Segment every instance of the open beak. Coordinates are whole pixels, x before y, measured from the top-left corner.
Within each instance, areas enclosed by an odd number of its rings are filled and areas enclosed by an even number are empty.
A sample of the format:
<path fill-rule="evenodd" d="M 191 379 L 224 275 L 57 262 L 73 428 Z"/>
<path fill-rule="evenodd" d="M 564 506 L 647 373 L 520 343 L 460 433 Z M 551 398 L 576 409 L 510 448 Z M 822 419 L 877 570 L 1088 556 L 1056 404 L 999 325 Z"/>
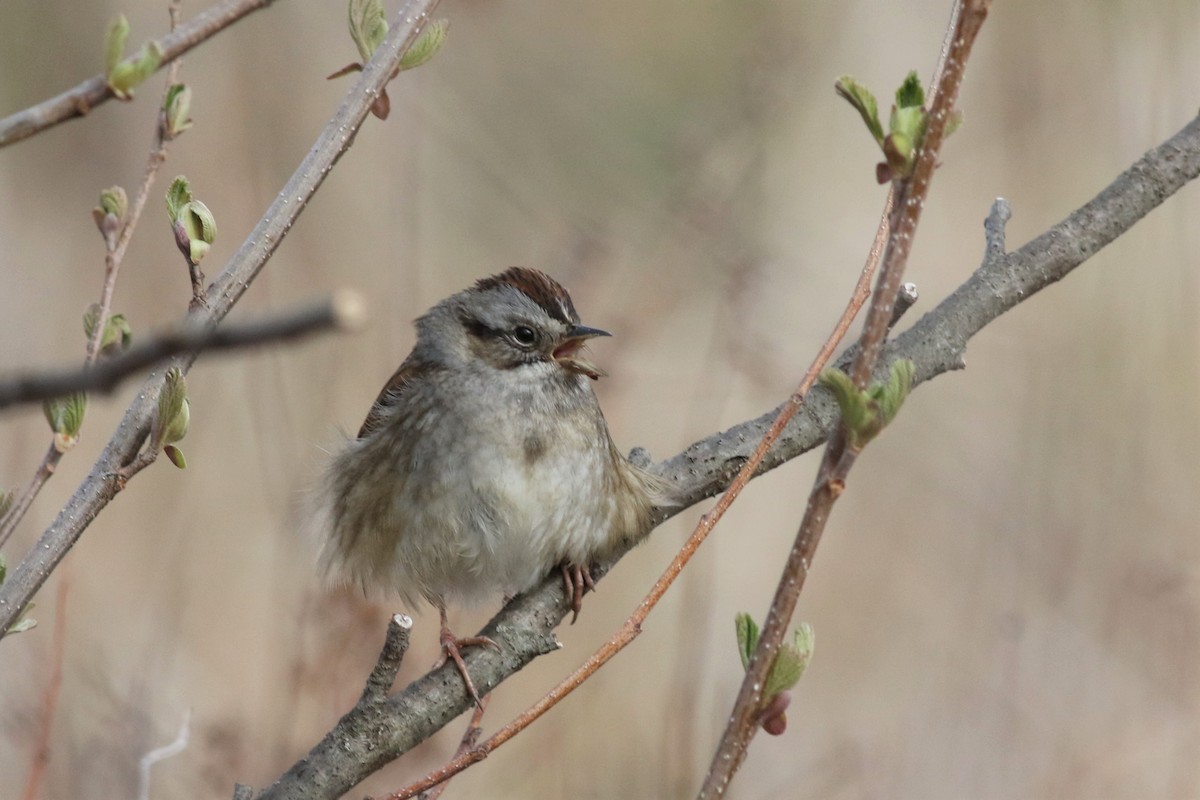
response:
<path fill-rule="evenodd" d="M 577 325 L 568 334 L 564 341 L 555 348 L 552 354 L 553 359 L 565 369 L 585 375 L 594 380 L 607 374 L 581 356 L 581 352 L 589 338 L 611 336 L 611 334 L 604 330 Z"/>

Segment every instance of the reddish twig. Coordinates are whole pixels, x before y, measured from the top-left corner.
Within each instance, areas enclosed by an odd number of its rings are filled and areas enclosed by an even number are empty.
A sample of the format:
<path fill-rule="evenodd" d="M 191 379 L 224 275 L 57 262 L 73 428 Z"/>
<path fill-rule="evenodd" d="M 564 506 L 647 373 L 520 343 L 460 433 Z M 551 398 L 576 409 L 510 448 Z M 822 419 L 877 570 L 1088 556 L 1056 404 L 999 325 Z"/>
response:
<path fill-rule="evenodd" d="M 721 797 L 741 764 L 757 727 L 764 700 L 762 692 L 795 608 L 833 504 L 844 489 L 845 478 L 858 452 L 846 446 L 844 428 L 840 428 L 829 443 L 802 521 L 728 723 L 698 797 L 703 798 Z M 891 231 L 877 286 L 860 339 L 860 349 L 850 371 L 858 389 L 866 388 L 892 320 L 894 305 L 950 114 L 954 107 L 971 47 L 987 13 L 990 0 L 969 0 L 957 5 L 953 20 L 954 32 L 933 99 L 926 132 L 911 178 L 899 183 L 892 215 Z"/>
<path fill-rule="evenodd" d="M 35 800 L 39 795 L 39 789 L 50 755 L 49 741 L 61 688 L 65 650 L 66 605 L 70 580 L 70 572 L 64 572 L 60 579 L 56 600 L 55 625 L 52 642 L 51 669 L 47 685 L 43 693 L 42 710 L 30 772 L 22 796 L 22 800 Z"/>
<path fill-rule="evenodd" d="M 456 751 L 454 759 L 461 758 L 473 750 L 482 732 L 481 724 L 483 715 L 491 696 L 486 694 L 475 707 L 472 717 Z M 449 784 L 449 777 L 427 791 L 421 794 L 419 800 L 438 800 Z M 391 794 L 385 800 L 400 800 L 401 794 Z"/>

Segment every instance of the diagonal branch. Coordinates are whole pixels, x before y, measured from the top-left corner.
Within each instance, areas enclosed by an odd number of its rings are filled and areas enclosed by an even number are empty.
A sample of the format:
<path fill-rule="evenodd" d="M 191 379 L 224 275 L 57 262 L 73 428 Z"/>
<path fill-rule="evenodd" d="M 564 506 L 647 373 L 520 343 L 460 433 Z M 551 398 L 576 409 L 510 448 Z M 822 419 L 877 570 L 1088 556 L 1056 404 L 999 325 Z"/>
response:
<path fill-rule="evenodd" d="M 190 324 L 213 326 L 226 316 L 267 262 L 341 155 L 349 148 L 372 103 L 395 72 L 401 57 L 421 32 L 438 0 L 408 0 L 401 8 L 398 19 L 339 108 L 322 131 L 319 138 L 247 238 L 206 292 L 206 306 L 193 308 L 186 318 Z M 118 471 L 135 461 L 149 431 L 163 377 L 155 371 L 146 380 L 89 473 L 30 552 L 0 586 L 0 633 L 5 631 L 98 514 L 125 485 Z M 182 357 L 180 367 L 189 368 L 194 357 Z"/>
<path fill-rule="evenodd" d="M 884 348 L 877 375 L 898 357 L 915 361 L 914 385 L 963 366 L 967 342 L 981 329 L 1040 290 L 1060 280 L 1200 174 L 1200 121 L 1198 117 L 1167 141 L 1147 153 L 1085 205 L 1016 252 L 1002 252 L 1003 204 L 988 219 L 988 244 L 982 264 L 963 285 Z M 330 733 L 258 798 L 327 798 L 340 796 L 369 775 L 425 740 L 472 705 L 452 664 L 423 676 L 381 705 L 361 703 L 344 715 Z M 465 656 L 472 678 L 482 694 L 490 691 L 539 655 L 558 649 L 552 632 L 569 611 L 560 577 L 550 575 L 540 586 L 512 600 L 480 631 L 500 644 L 500 650 L 476 649 Z M 677 483 L 685 507 L 717 494 L 728 485 L 780 411 L 776 409 L 700 441 L 650 468 Z M 766 472 L 820 444 L 837 423 L 837 405 L 825 390 L 814 390 L 755 473 Z M 592 571 L 598 579 L 624 555 L 623 551 Z M 683 509 L 662 514 L 660 522 Z"/>
<path fill-rule="evenodd" d="M 0 119 L 0 148 L 9 145 L 73 118 L 86 115 L 96 106 L 115 97 L 106 82 L 105 75 L 97 75 L 58 95 L 34 106 Z M 160 68 L 166 66 L 202 42 L 251 13 L 271 4 L 275 0 L 227 0 L 208 9 L 170 33 L 156 40 L 162 52 Z"/>

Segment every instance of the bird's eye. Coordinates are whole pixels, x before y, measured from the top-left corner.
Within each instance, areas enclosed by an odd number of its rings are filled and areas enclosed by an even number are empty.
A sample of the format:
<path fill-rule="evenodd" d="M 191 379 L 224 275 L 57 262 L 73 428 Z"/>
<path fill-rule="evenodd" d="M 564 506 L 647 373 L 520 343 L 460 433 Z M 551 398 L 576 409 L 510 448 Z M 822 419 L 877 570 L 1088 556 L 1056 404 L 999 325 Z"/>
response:
<path fill-rule="evenodd" d="M 522 347 L 531 347 L 536 341 L 536 334 L 534 330 L 527 326 L 518 326 L 511 331 L 512 340 L 518 345 Z"/>

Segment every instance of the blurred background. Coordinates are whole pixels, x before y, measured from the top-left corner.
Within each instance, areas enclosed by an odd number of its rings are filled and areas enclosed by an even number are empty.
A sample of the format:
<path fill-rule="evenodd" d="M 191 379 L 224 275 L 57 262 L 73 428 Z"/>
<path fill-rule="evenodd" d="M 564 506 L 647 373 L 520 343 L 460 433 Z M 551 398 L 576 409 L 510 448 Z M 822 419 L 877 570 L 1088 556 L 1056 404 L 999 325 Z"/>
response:
<path fill-rule="evenodd" d="M 368 123 L 232 317 L 279 311 L 350 286 L 370 297 L 371 326 L 363 333 L 199 361 L 188 379 L 193 412 L 184 473 L 160 459 L 106 509 L 37 598 L 38 629 L 0 644 L 0 795 L 16 798 L 29 770 L 51 662 L 57 585 L 69 579 L 63 683 L 42 797 L 134 796 L 138 757 L 171 739 L 191 708 L 190 746 L 154 769 L 154 798 L 229 797 L 235 780 L 263 787 L 303 754 L 356 700 L 398 601 L 374 603 L 321 587 L 295 511 L 333 441 L 359 425 L 377 391 L 412 345 L 411 320 L 437 300 L 513 263 L 546 269 L 570 289 L 585 321 L 616 333 L 592 350 L 611 375 L 596 386 L 617 442 L 662 456 L 774 406 L 789 393 L 839 313 L 868 249 L 885 193 L 873 180 L 878 153 L 856 114 L 833 94 L 834 79 L 850 72 L 887 100 L 908 69 L 931 75 L 951 3 L 811 0 L 804 2 L 445 2 L 449 43 L 431 63 L 391 84 L 392 118 Z M 1071 276 L 992 325 L 971 343 L 967 369 L 924 385 L 860 463 L 830 525 L 796 615 L 816 628 L 817 654 L 795 696 L 785 737 L 759 736 L 734 786 L 736 798 L 1190 798 L 1200 796 L 1200 467 L 1198 463 L 1200 187 L 1190 186 Z M 922 292 L 913 320 L 969 276 L 983 253 L 982 220 L 996 195 L 1013 204 L 1008 243 L 1016 248 L 1082 204 L 1143 153 L 1183 127 L 1200 104 L 1200 7 L 1189 1 L 996 2 L 970 65 L 961 100 L 967 123 L 946 145 L 908 274 Z M 530 730 L 453 782 L 446 797 L 690 798 L 699 785 L 740 681 L 733 615 L 764 615 L 818 461 L 812 453 L 753 483 L 628 650 Z M 175 143 L 122 270 L 114 304 L 142 336 L 184 314 L 190 290 L 159 199 L 177 173 L 216 214 L 220 236 L 202 267 L 215 275 L 275 196 L 353 81 L 323 78 L 356 58 L 340 2 L 278 3 L 247 18 L 186 57 L 180 77 L 193 87 L 195 127 Z M 89 215 L 102 187 L 139 185 L 163 79 L 160 73 L 128 104 L 114 103 L 0 152 L 0 370 L 79 362 L 84 346 L 79 317 L 101 288 L 104 247 Z M 100 71 L 103 29 L 118 11 L 129 15 L 133 44 L 167 29 L 165 3 L 0 3 L 0 114 L 14 113 Z M 587 657 L 633 609 L 708 502 L 662 527 L 589 597 L 579 624 L 559 630 L 565 650 L 540 660 L 496 690 L 483 727 L 494 731 Z M 5 551 L 17 562 L 83 478 L 138 384 L 91 401 L 81 444 L 67 456 Z M 23 487 L 50 442 L 39 408 L 0 415 L 0 487 Z M 446 760 L 457 745 L 466 718 L 350 794 L 387 793 Z M 422 674 L 436 656 L 436 615 L 422 612 L 400 682 Z M 500 606 L 453 611 L 456 630 L 475 630 Z"/>

